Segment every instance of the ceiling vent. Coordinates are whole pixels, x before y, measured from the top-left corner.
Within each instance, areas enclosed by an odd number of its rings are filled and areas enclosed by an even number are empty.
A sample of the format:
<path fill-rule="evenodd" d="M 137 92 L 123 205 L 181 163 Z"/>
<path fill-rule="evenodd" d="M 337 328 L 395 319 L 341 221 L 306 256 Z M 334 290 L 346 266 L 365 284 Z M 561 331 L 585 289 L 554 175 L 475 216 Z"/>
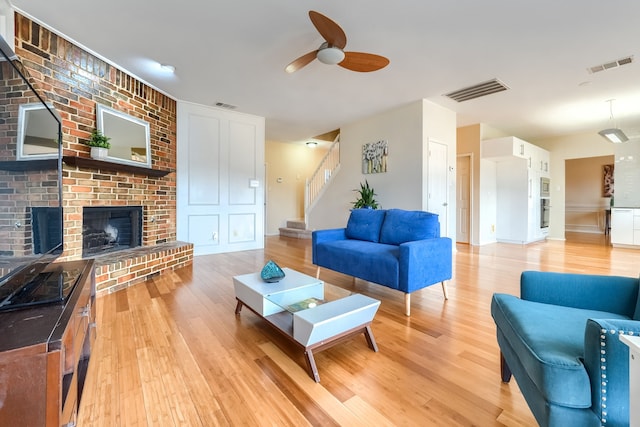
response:
<path fill-rule="evenodd" d="M 231 110 L 235 110 L 237 107 L 237 106 L 221 102 L 216 102 L 214 105 L 217 107 L 223 108 Z"/>
<path fill-rule="evenodd" d="M 445 94 L 444 96 L 448 97 L 458 102 L 462 102 L 481 97 L 506 90 L 509 88 L 507 86 L 497 79 L 492 79 L 492 80 Z"/>
<path fill-rule="evenodd" d="M 624 65 L 631 64 L 633 61 L 633 56 L 628 56 L 620 59 L 595 66 L 587 68 L 587 71 L 591 74 L 620 67 Z"/>

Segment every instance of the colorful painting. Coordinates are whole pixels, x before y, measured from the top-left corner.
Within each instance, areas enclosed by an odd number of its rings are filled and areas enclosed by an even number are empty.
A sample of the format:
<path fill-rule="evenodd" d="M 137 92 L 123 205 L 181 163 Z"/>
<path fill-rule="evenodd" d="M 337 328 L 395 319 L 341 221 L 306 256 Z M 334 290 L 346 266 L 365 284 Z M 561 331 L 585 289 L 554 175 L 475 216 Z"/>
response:
<path fill-rule="evenodd" d="M 614 193 L 614 164 L 608 164 L 603 166 L 603 197 L 612 197 Z"/>
<path fill-rule="evenodd" d="M 372 143 L 363 144 L 362 161 L 362 174 L 382 173 L 387 172 L 387 167 L 388 145 L 386 139 Z"/>

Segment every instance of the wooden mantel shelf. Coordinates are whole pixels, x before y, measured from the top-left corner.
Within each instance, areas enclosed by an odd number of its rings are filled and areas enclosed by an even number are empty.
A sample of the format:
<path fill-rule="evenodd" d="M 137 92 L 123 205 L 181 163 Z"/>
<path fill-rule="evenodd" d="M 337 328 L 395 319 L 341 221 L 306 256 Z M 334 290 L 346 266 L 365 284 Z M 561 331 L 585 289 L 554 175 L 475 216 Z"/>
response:
<path fill-rule="evenodd" d="M 63 156 L 63 162 L 68 165 L 87 168 L 100 169 L 119 171 L 142 175 L 145 175 L 153 177 L 163 177 L 172 172 L 171 170 L 162 170 L 143 167 L 124 164 L 75 156 Z"/>

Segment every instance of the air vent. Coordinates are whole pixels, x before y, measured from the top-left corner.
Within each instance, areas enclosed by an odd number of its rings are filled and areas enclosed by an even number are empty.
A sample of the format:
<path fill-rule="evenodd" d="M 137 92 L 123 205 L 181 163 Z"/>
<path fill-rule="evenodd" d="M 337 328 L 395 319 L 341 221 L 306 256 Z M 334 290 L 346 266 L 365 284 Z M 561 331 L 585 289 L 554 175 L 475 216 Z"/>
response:
<path fill-rule="evenodd" d="M 621 58 L 617 60 L 609 62 L 588 68 L 587 71 L 591 74 L 620 67 L 624 65 L 631 64 L 633 61 L 633 56 L 629 56 L 627 57 Z"/>
<path fill-rule="evenodd" d="M 214 105 L 218 107 L 227 109 L 232 110 L 234 110 L 238 107 L 233 105 L 221 102 L 216 102 Z"/>
<path fill-rule="evenodd" d="M 444 95 L 458 102 L 461 102 L 481 97 L 506 90 L 509 88 L 507 86 L 497 79 L 492 79 L 492 80 L 472 86 L 448 93 Z"/>

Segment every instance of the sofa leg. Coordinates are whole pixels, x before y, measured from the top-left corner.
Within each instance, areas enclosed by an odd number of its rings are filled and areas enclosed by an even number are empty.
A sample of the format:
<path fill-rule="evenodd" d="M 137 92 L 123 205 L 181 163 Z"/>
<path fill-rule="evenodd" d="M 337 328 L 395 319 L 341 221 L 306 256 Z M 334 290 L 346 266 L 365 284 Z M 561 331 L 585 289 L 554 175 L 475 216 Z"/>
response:
<path fill-rule="evenodd" d="M 500 355 L 500 359 L 501 377 L 503 383 L 509 383 L 510 380 L 512 375 L 511 371 L 505 360 L 503 355 L 501 351 Z"/>
<path fill-rule="evenodd" d="M 405 304 L 405 314 L 406 316 L 410 316 L 410 293 L 406 293 L 404 294 Z"/>
<path fill-rule="evenodd" d="M 316 272 L 316 279 L 319 279 L 320 272 L 320 268 L 318 265 Z"/>
<path fill-rule="evenodd" d="M 441 284 L 445 300 L 448 300 L 448 292 L 447 285 L 445 281 L 442 281 Z"/>

